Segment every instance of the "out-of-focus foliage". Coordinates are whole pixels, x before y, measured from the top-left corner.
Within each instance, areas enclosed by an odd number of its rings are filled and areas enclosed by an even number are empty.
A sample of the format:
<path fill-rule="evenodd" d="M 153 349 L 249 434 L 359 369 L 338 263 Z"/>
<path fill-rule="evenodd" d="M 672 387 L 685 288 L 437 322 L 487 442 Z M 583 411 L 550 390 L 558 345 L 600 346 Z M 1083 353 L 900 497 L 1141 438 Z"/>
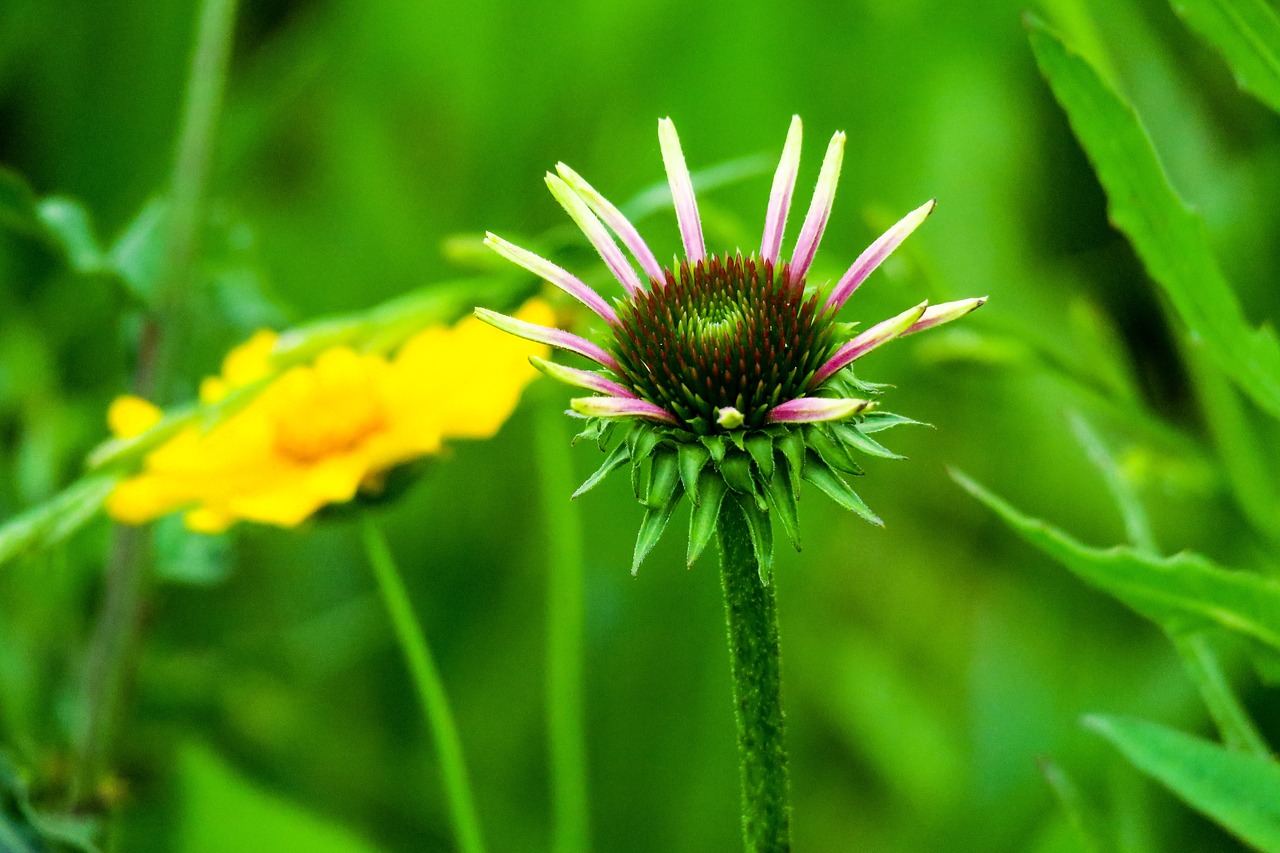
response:
<path fill-rule="evenodd" d="M 695 169 L 779 151 L 789 115 L 801 113 L 814 138 L 845 128 L 850 152 L 815 278 L 835 278 L 885 225 L 931 196 L 940 204 L 926 226 L 859 293 L 843 319 L 867 321 L 916 302 L 989 292 L 992 301 L 963 328 L 883 348 L 860 365 L 859 378 L 892 383 L 885 406 L 938 427 L 895 430 L 887 444 L 909 460 L 869 460 L 858 490 L 887 524 L 879 531 L 821 501 L 805 502 L 805 552 L 776 557 L 798 850 L 1079 850 L 1097 822 L 1127 851 L 1232 849 L 1234 842 L 1077 723 L 1084 712 L 1136 717 L 1208 736 L 1212 721 L 1160 630 L 1027 548 L 944 474 L 955 463 L 1032 517 L 1045 517 L 1090 545 L 1123 539 L 1121 517 L 1063 413 L 1080 410 L 1114 448 L 1118 468 L 1147 507 L 1161 552 L 1197 551 L 1216 564 L 1273 573 L 1275 423 L 1217 371 L 1252 368 L 1225 357 L 1247 343 L 1235 325 L 1189 341 L 1125 237 L 1107 224 L 1106 198 L 1028 48 L 1021 3 L 872 0 L 841 6 L 767 3 L 312 3 L 242 0 L 198 279 L 162 403 L 181 403 L 251 329 L 362 309 L 438 281 L 499 269 L 475 251 L 475 234 L 492 228 L 589 271 L 594 257 L 541 186 L 541 173 L 563 159 L 616 201 L 637 195 L 662 177 L 653 124 L 670 113 Z M 451 845 L 436 759 L 351 522 L 338 517 L 291 532 L 242 527 L 204 556 L 162 529 L 115 787 L 117 850 L 253 849 L 214 834 L 218 815 L 263 824 L 262 848 L 433 850 Z M 169 170 L 194 19 L 193 3 L 9 1 L 0 6 L 0 163 L 14 172 L 0 177 L 0 520 L 38 505 L 78 478 L 87 452 L 105 437 L 105 405 L 129 385 L 151 261 L 131 250 L 164 213 L 153 202 Z M 678 536 L 659 542 L 636 580 L 628 573 L 639 511 L 624 477 L 578 499 L 587 539 L 586 704 L 592 841 L 599 851 L 731 850 L 738 842 L 735 752 L 720 590 L 710 561 L 686 572 Z M 547 551 L 532 443 L 533 406 L 563 407 L 566 395 L 540 388 L 492 442 L 458 445 L 382 514 L 451 693 L 489 843 L 496 850 L 543 850 L 550 835 L 544 699 Z M 1141 117 L 1171 184 L 1205 224 L 1200 240 L 1252 326 L 1277 312 L 1280 126 L 1162 0 L 1045 0 L 1039 10 L 1113 80 Z M 0 747 L 18 773 L 0 777 L 0 839 L 32 837 L 34 817 L 61 808 L 82 658 L 100 598 L 107 529 L 100 521 L 0 569 Z M 767 172 L 703 194 L 709 245 L 755 247 L 768 193 Z M 1225 645 L 1227 668 L 1272 743 L 1280 721 L 1240 650 Z M 661 258 L 679 245 L 673 215 L 654 204 L 643 228 Z M 601 461 L 588 444 L 572 451 L 583 480 Z M 811 186 L 819 155 L 809 147 L 799 185 Z M 1055 793 L 1078 791 L 1083 811 L 1064 809 Z M 1046 785 L 1038 757 L 1063 771 Z M 1237 72 L 1264 101 L 1264 82 Z"/>

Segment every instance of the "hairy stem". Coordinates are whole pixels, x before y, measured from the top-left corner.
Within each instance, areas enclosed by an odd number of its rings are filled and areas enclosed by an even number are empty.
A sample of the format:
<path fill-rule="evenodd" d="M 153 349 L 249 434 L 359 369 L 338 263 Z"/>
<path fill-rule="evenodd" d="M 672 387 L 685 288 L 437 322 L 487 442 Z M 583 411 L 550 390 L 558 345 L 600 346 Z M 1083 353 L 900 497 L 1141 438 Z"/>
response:
<path fill-rule="evenodd" d="M 459 848 L 466 853 L 482 853 L 485 849 L 466 767 L 460 738 L 440 675 L 384 535 L 369 515 L 362 518 L 362 536 L 367 555 L 414 683 L 422 709 L 435 744 Z"/>
<path fill-rule="evenodd" d="M 582 698 L 584 596 L 583 534 L 580 514 L 568 498 L 575 485 L 568 437 L 564 424 L 562 400 L 556 394 L 544 393 L 535 416 L 535 443 L 547 535 L 548 577 L 547 611 L 548 653 L 546 693 L 554 820 L 552 849 L 558 853 L 583 853 L 589 846 L 587 771 Z"/>
<path fill-rule="evenodd" d="M 779 853 L 790 850 L 789 789 L 781 690 L 780 659 L 774 588 L 761 582 L 747 521 L 735 498 L 725 499 L 716 527 L 722 555 L 721 566 L 738 736 L 742 798 L 742 819 L 745 848 L 750 853 Z"/>

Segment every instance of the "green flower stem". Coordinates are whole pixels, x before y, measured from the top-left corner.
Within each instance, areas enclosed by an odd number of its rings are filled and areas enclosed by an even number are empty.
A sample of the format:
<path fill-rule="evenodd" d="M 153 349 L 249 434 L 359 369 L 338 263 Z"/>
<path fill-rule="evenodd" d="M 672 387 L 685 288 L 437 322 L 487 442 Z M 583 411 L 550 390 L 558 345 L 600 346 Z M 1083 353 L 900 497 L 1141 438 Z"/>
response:
<path fill-rule="evenodd" d="M 721 566 L 738 735 L 743 808 L 743 828 L 745 847 L 749 853 L 779 853 L 790 850 L 789 789 L 781 690 L 779 643 L 774 588 L 761 582 L 746 516 L 732 495 L 724 501 L 716 527 L 722 555 Z"/>
<path fill-rule="evenodd" d="M 135 393 L 149 398 L 167 375 L 167 342 L 177 337 L 175 326 L 180 318 L 182 302 L 195 265 L 207 172 L 221 103 L 234 27 L 236 0 L 206 0 L 201 4 L 191 65 L 185 92 L 182 123 L 170 184 L 170 227 L 154 312 L 145 320 L 140 336 L 133 386 Z M 131 674 L 140 632 L 139 619 L 146 580 L 145 564 L 147 536 L 138 529 L 116 527 L 106 571 L 102 611 L 90 642 L 82 690 L 83 718 L 77 734 L 76 761 L 69 794 L 73 805 L 83 805 L 91 799 L 99 779 L 108 765 L 125 684 Z"/>
<path fill-rule="evenodd" d="M 583 670 L 584 572 L 582 522 L 576 505 L 565 498 L 575 487 L 573 466 L 562 412 L 563 406 L 559 393 L 544 393 L 538 403 L 535 425 L 536 458 L 540 475 L 549 564 L 547 610 L 548 654 L 546 694 L 554 818 L 553 849 L 557 853 L 581 853 L 589 848 L 589 822 L 586 751 L 584 734 L 582 674 Z"/>
<path fill-rule="evenodd" d="M 432 656 L 424 633 L 416 616 L 384 535 L 373 519 L 367 514 L 362 517 L 362 536 L 367 556 L 376 576 L 379 588 L 410 671 L 438 754 L 454 827 L 460 849 L 466 853 L 482 853 L 485 849 L 458 733 L 440 675 Z"/>

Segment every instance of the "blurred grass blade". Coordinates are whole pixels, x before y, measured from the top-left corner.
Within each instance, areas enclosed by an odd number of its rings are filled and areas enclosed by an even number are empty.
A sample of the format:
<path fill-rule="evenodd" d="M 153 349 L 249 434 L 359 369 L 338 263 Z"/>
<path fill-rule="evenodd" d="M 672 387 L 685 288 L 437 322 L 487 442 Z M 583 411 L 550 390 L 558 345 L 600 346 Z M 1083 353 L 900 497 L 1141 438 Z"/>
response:
<path fill-rule="evenodd" d="M 1237 299 L 1209 250 L 1203 225 L 1175 193 L 1136 114 L 1082 57 L 1071 51 L 1039 19 L 1028 17 L 1029 37 L 1038 65 L 1063 108 L 1108 197 L 1110 220 L 1127 236 L 1152 278 L 1163 288 L 1193 337 L 1202 340 L 1211 359 L 1266 410 L 1280 419 L 1280 343 L 1271 327 L 1250 328 Z"/>
<path fill-rule="evenodd" d="M 1149 722 L 1119 716 L 1089 716 L 1084 723 L 1111 742 L 1135 766 L 1167 787 L 1187 803 L 1247 843 L 1264 851 L 1280 851 L 1280 765 L 1270 760 L 1228 751 L 1213 743 Z"/>
<path fill-rule="evenodd" d="M 43 200 L 37 205 L 37 213 L 41 222 L 64 250 L 68 263 L 75 271 L 83 273 L 96 273 L 105 269 L 105 256 L 94 233 L 88 212 L 79 201 L 63 197 L 51 197 Z"/>
<path fill-rule="evenodd" d="M 1171 638 L 1178 651 L 1188 675 L 1196 686 L 1205 703 L 1225 745 L 1230 749 L 1267 758 L 1272 756 L 1270 749 L 1234 692 L 1218 657 L 1207 638 L 1201 634 Z"/>
<path fill-rule="evenodd" d="M 1074 781 L 1059 764 L 1047 758 L 1041 758 L 1038 762 L 1041 773 L 1066 814 L 1067 818 L 1079 841 L 1081 849 L 1087 853 L 1102 853 L 1111 849 L 1103 840 L 1106 836 L 1102 829 L 1102 819 L 1085 800 Z"/>
<path fill-rule="evenodd" d="M 0 567 L 18 556 L 39 551 L 59 544 L 77 531 L 97 513 L 116 482 L 116 477 L 107 475 L 97 475 L 83 478 L 48 500 L 6 521 L 0 528 Z"/>
<path fill-rule="evenodd" d="M 1077 413 L 1071 412 L 1068 417 L 1077 440 L 1085 450 L 1094 465 L 1102 475 L 1110 493 L 1122 516 L 1127 539 L 1138 551 L 1153 556 L 1158 555 L 1158 548 L 1145 510 L 1132 484 L 1125 476 L 1113 456 L 1089 422 Z"/>
<path fill-rule="evenodd" d="M 1172 4 L 1174 10 L 1190 28 L 1221 53 L 1241 89 L 1250 93 L 1272 109 L 1280 113 L 1280 19 L 1264 0 L 1176 0 Z"/>
<path fill-rule="evenodd" d="M 769 173 L 776 167 L 776 161 L 765 155 L 752 155 L 727 161 L 690 173 L 695 190 L 701 194 Z M 658 211 L 672 206 L 672 199 L 669 185 L 665 178 L 643 189 L 619 207 L 624 214 L 634 223 Z"/>
<path fill-rule="evenodd" d="M 1254 574 L 1224 570 L 1199 555 L 1182 553 L 1169 558 L 1146 557 L 1125 546 L 1103 550 L 1087 547 L 1043 521 L 1025 515 L 960 472 L 951 471 L 954 480 L 1003 519 L 1020 536 L 1090 584 L 1110 594 L 1176 636 L 1210 628 L 1223 628 L 1254 640 L 1274 650 L 1280 650 L 1280 582 Z"/>

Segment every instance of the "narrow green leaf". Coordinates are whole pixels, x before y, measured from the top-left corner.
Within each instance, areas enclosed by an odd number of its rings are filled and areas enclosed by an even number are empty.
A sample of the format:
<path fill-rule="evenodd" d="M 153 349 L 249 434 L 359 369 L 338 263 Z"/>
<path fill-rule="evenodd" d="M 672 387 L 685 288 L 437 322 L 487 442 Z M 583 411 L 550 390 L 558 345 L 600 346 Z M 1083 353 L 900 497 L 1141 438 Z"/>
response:
<path fill-rule="evenodd" d="M 656 509 L 652 508 L 647 509 L 640 525 L 633 555 L 632 576 L 637 575 L 641 564 L 661 537 L 671 516 L 683 493 L 683 487 L 677 484 L 673 497 L 665 506 Z"/>
<path fill-rule="evenodd" d="M 772 576 L 773 543 L 771 517 L 769 513 L 763 509 L 755 502 L 739 498 L 738 501 L 746 519 L 752 540 L 752 546 L 758 565 L 758 572 L 761 582 L 767 587 L 771 582 Z"/>
<path fill-rule="evenodd" d="M 1224 570 L 1201 556 L 1183 553 L 1167 558 L 1144 556 L 1125 546 L 1104 550 L 1087 547 L 1043 521 L 1025 515 L 958 471 L 951 471 L 953 479 L 1010 525 L 1020 536 L 1090 584 L 1110 594 L 1177 636 L 1209 628 L 1223 628 L 1280 650 L 1280 582 L 1251 573 Z"/>
<path fill-rule="evenodd" d="M 1280 417 L 1280 343 L 1271 327 L 1251 328 L 1233 291 L 1209 249 L 1203 225 L 1174 192 L 1135 113 L 1081 56 L 1071 51 L 1038 19 L 1028 18 L 1030 41 L 1037 61 L 1092 164 L 1108 197 L 1111 220 L 1128 238 L 1151 276 L 1165 291 L 1193 338 L 1201 339 L 1212 361 L 1273 416 Z"/>
<path fill-rule="evenodd" d="M 877 432 L 901 425 L 913 425 L 930 426 L 932 425 L 889 412 L 876 411 L 863 415 L 857 425 L 857 429 L 865 435 Z"/>
<path fill-rule="evenodd" d="M 1172 638 L 1189 677 L 1196 686 L 1205 703 L 1225 745 L 1230 749 L 1247 752 L 1266 758 L 1272 758 L 1271 750 L 1234 692 L 1217 654 L 1202 633 Z"/>
<path fill-rule="evenodd" d="M 761 476 L 762 481 L 767 483 L 773 478 L 774 470 L 773 438 L 768 433 L 756 432 L 746 439 L 746 449 L 756 464 Z"/>
<path fill-rule="evenodd" d="M 777 446 L 788 462 L 787 470 L 793 497 L 798 501 L 801 487 L 801 482 L 807 450 L 802 433 L 798 430 L 791 430 L 777 441 Z"/>
<path fill-rule="evenodd" d="M 637 429 L 628 435 L 627 444 L 629 448 L 632 462 L 631 473 L 631 482 L 634 495 L 639 502 L 643 500 L 640 487 L 641 472 L 644 464 L 658 443 L 659 437 L 653 429 Z"/>
<path fill-rule="evenodd" d="M 681 442 L 678 447 L 678 464 L 682 483 L 693 504 L 698 505 L 702 499 L 698 488 L 699 476 L 710 457 L 710 453 L 699 441 Z"/>
<path fill-rule="evenodd" d="M 589 491 L 597 485 L 612 471 L 630 459 L 630 450 L 629 443 L 624 441 L 619 443 L 606 458 L 599 468 L 571 495 L 571 499 L 575 499 Z"/>
<path fill-rule="evenodd" d="M 649 508 L 660 509 L 669 503 L 680 480 L 680 475 L 677 462 L 677 451 L 662 448 L 653 454 L 647 491 L 643 504 Z"/>
<path fill-rule="evenodd" d="M 96 475 L 83 478 L 46 501 L 10 519 L 0 527 L 0 566 L 16 557 L 56 546 L 76 532 L 96 515 L 114 486 L 117 478 L 110 475 Z"/>
<path fill-rule="evenodd" d="M 1085 718 L 1085 724 L 1108 740 L 1135 766 L 1167 787 L 1194 809 L 1198 810 L 1247 843 L 1265 851 L 1280 851 L 1280 765 L 1271 760 L 1226 750 L 1216 744 L 1152 723 L 1128 717 L 1095 715 Z"/>
<path fill-rule="evenodd" d="M 1273 110 L 1280 112 L 1280 21 L 1272 8 L 1263 0 L 1174 0 L 1172 7 L 1189 27 L 1221 53 L 1241 89 L 1252 94 Z"/>
<path fill-rule="evenodd" d="M 88 212 L 79 201 L 63 197 L 48 197 L 37 205 L 37 214 L 47 230 L 64 251 L 69 265 L 73 270 L 83 273 L 95 273 L 103 271 L 106 266 L 104 254 L 93 231 Z"/>
<path fill-rule="evenodd" d="M 1132 484 L 1126 478 L 1099 435 L 1087 421 L 1077 413 L 1071 412 L 1069 419 L 1077 440 L 1085 450 L 1091 461 L 1102 475 L 1110 493 L 1122 517 L 1128 541 L 1139 551 L 1154 557 L 1158 554 L 1158 548 L 1145 511 Z"/>
<path fill-rule="evenodd" d="M 858 426 L 847 424 L 839 423 L 832 425 L 832 430 L 835 437 L 846 444 L 856 448 L 860 451 L 876 457 L 892 459 L 904 459 L 905 457 L 888 449 L 875 440 L 864 434 Z"/>
<path fill-rule="evenodd" d="M 756 494 L 758 489 L 751 472 L 751 460 L 745 453 L 731 453 L 727 454 L 723 462 L 719 464 L 719 469 L 724 479 L 731 489 L 744 494 Z"/>
<path fill-rule="evenodd" d="M 805 429 L 805 440 L 808 446 L 832 469 L 856 476 L 861 475 L 862 470 L 842 442 L 835 439 L 823 428 L 816 426 L 811 426 Z"/>
<path fill-rule="evenodd" d="M 843 507 L 854 512 L 876 526 L 883 526 L 883 522 L 839 475 L 828 467 L 816 454 L 810 454 L 806 461 L 803 473 L 804 479 L 812 483 Z"/>
<path fill-rule="evenodd" d="M 687 556 L 687 566 L 692 567 L 714 535 L 721 506 L 727 487 L 722 477 L 712 470 L 703 471 L 698 487 L 702 499 L 691 511 Z"/>
<path fill-rule="evenodd" d="M 780 476 L 774 476 L 766 482 L 767 496 L 771 512 L 781 523 L 785 533 L 796 551 L 802 551 L 799 526 L 797 502 L 788 482 Z M 783 457 L 783 464 L 789 466 Z"/>

